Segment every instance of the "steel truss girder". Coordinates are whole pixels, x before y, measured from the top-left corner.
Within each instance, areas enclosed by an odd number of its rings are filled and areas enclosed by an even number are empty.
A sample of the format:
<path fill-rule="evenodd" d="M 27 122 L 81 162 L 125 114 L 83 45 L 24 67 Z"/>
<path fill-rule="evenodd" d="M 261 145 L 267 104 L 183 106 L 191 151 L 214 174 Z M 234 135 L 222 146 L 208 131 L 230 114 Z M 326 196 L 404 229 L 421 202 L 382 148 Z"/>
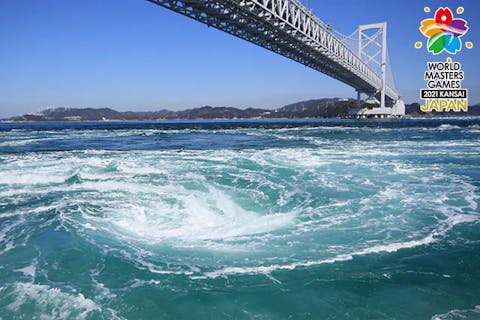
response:
<path fill-rule="evenodd" d="M 382 87 L 382 79 L 364 62 L 329 31 L 329 27 L 310 12 L 298 0 L 147 0 L 156 4 L 260 46 L 284 56 L 328 75 L 353 87 L 358 91 L 371 94 L 378 92 Z M 399 96 L 394 88 L 385 87 L 385 95 L 392 100 L 397 100 Z"/>

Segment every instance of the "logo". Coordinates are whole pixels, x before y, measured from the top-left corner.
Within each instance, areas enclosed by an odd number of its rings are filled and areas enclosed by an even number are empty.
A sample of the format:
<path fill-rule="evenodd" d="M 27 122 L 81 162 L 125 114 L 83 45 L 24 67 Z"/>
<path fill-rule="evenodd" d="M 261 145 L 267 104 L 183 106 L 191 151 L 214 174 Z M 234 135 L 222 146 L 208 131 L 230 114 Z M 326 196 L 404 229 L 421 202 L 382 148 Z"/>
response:
<path fill-rule="evenodd" d="M 436 55 L 445 51 L 451 54 L 455 54 L 462 49 L 462 41 L 461 37 L 466 34 L 469 28 L 465 19 L 455 18 L 454 17 L 449 7 L 441 7 L 437 9 L 434 19 L 426 19 L 421 22 L 420 30 L 428 39 L 427 45 L 428 47 L 428 51 Z M 459 8 L 458 12 L 463 12 L 463 8 Z"/>
<path fill-rule="evenodd" d="M 468 111 L 468 90 L 462 87 L 462 82 L 465 77 L 461 63 L 453 61 L 449 56 L 446 60 L 429 62 L 427 64 L 427 69 L 424 74 L 424 79 L 426 83 L 426 88 L 420 90 L 420 98 L 424 100 L 424 104 L 419 109 L 424 112 L 446 112 L 453 111 L 455 112 Z M 458 53 L 462 50 L 462 37 L 468 32 L 469 28 L 466 20 L 454 17 L 453 13 L 449 7 L 441 7 L 436 10 L 433 18 L 425 19 L 421 21 L 419 29 L 422 34 L 428 38 L 427 43 L 427 50 L 434 55 L 444 53 L 454 55 Z M 472 42 L 465 42 L 465 47 L 468 49 L 474 48 Z M 458 7 L 456 12 L 459 15 L 464 12 L 464 7 Z M 419 49 L 423 46 L 422 42 L 415 42 L 415 48 Z M 430 8 L 425 6 L 424 11 L 430 13 Z"/>
<path fill-rule="evenodd" d="M 424 74 L 424 79 L 427 85 L 427 88 L 421 90 L 420 93 L 421 98 L 425 100 L 425 104 L 420 107 L 421 111 L 427 112 L 434 111 L 440 112 L 447 111 L 461 112 L 460 111 L 468 112 L 468 90 L 463 88 L 461 83 L 464 78 L 464 72 L 462 69 L 462 65 L 458 62 L 453 62 L 451 58 L 447 58 L 446 62 L 428 62 L 427 69 Z"/>

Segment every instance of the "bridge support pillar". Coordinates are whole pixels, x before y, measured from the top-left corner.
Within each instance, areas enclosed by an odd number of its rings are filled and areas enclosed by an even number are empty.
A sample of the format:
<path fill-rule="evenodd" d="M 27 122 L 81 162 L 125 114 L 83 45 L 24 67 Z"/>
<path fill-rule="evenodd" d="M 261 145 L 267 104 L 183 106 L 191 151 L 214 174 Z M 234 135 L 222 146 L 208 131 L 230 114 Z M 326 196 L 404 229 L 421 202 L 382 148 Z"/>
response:
<path fill-rule="evenodd" d="M 387 22 L 372 24 L 364 25 L 360 25 L 358 31 L 358 53 L 361 59 L 375 70 L 380 69 L 381 77 L 381 81 L 380 86 L 377 90 L 380 95 L 380 108 L 386 108 L 386 103 L 385 93 L 387 86 L 386 80 L 387 58 Z M 373 30 L 377 31 L 372 34 Z"/>
<path fill-rule="evenodd" d="M 381 98 L 381 102 L 380 106 L 381 108 L 385 108 L 385 101 L 386 79 L 386 75 L 387 53 L 387 23 L 385 22 L 383 23 L 382 24 L 382 52 L 381 69 L 382 85 Z"/>

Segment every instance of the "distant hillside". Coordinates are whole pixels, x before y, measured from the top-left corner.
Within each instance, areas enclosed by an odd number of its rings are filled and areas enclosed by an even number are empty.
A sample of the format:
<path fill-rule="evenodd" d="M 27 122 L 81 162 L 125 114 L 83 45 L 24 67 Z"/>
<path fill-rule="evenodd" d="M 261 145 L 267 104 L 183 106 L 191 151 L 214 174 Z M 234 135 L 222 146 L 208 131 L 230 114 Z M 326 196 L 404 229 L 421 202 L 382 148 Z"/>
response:
<path fill-rule="evenodd" d="M 13 121 L 96 121 L 117 120 L 121 121 L 136 120 L 144 121 L 153 120 L 166 120 L 183 119 L 187 120 L 206 119 L 240 119 L 263 118 L 296 118 L 319 117 L 342 117 L 348 115 L 348 110 L 356 104 L 353 99 L 347 99 L 334 98 L 332 99 L 321 99 L 305 101 L 291 104 L 275 110 L 254 108 L 241 109 L 232 107 L 215 107 L 207 106 L 179 111 L 164 110 L 149 112 L 121 112 L 108 108 L 61 108 L 49 109 L 36 113 L 22 115 L 4 120 Z"/>
<path fill-rule="evenodd" d="M 344 117 L 348 116 L 349 110 L 356 107 L 356 101 L 352 99 L 343 99 L 337 98 L 331 99 L 326 98 L 322 99 L 318 99 L 300 102 L 288 105 L 285 106 L 279 109 L 277 113 L 285 114 L 288 119 L 289 115 L 294 115 L 299 118 L 314 117 L 328 118 L 335 117 Z"/>
<path fill-rule="evenodd" d="M 91 121 L 114 120 L 149 120 L 160 119 L 170 115 L 172 112 L 167 110 L 163 110 L 152 112 L 133 112 L 129 111 L 125 112 L 121 112 L 108 108 L 57 108 L 53 109 L 47 109 L 40 112 L 13 117 L 7 120 L 18 121 Z"/>
<path fill-rule="evenodd" d="M 276 109 L 266 109 L 252 108 L 242 109 L 231 107 L 215 107 L 207 106 L 179 111 L 163 110 L 148 112 L 132 112 L 134 111 L 121 112 L 108 108 L 61 108 L 49 109 L 36 113 L 23 115 L 2 120 L 6 121 L 121 121 L 127 121 L 176 120 L 229 119 L 283 118 L 324 118 L 347 117 L 350 109 L 355 108 L 356 103 L 355 99 L 325 98 L 298 102 Z M 406 105 L 406 114 L 412 117 L 453 116 L 480 116 L 480 105 L 471 106 L 468 113 L 440 112 L 424 113 L 420 111 L 418 103 Z"/>

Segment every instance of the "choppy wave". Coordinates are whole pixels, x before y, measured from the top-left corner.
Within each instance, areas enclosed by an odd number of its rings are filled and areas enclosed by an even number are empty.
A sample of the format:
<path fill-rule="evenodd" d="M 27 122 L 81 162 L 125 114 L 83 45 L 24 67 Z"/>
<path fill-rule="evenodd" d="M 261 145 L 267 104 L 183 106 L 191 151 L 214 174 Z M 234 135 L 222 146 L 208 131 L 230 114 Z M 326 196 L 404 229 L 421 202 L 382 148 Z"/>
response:
<path fill-rule="evenodd" d="M 34 318 L 43 319 L 86 319 L 95 316 L 100 316 L 105 315 L 112 319 L 121 319 L 111 310 L 103 311 L 101 306 L 100 306 L 90 299 L 86 298 L 80 293 L 76 294 L 63 292 L 57 288 L 52 288 L 46 285 L 41 285 L 29 283 L 16 283 L 8 287 L 1 288 L 2 297 L 0 303 L 6 301 L 10 302 L 3 306 L 4 310 L 2 314 L 10 316 L 17 314 L 30 313 L 34 315 Z"/>
<path fill-rule="evenodd" d="M 0 217 L 35 216 L 54 211 L 56 224 L 79 234 L 91 243 L 107 250 L 122 248 L 123 256 L 156 273 L 184 273 L 194 278 L 223 276 L 236 273 L 263 273 L 349 260 L 356 256 L 375 253 L 390 252 L 433 243 L 458 223 L 472 223 L 478 220 L 477 208 L 478 194 L 476 187 L 459 175 L 445 174 L 437 165 L 418 167 L 397 160 L 399 152 L 359 149 L 322 151 L 307 149 L 278 149 L 274 150 L 154 152 L 121 153 L 71 152 L 60 154 L 42 154 L 26 160 L 21 156 L 7 165 L 0 175 L 0 184 L 10 187 L 0 190 L 0 194 L 26 202 L 32 197 L 51 198 L 51 206 L 26 207 L 13 213 L 0 211 Z M 193 254 L 181 251 L 195 249 L 219 251 L 213 255 L 222 255 L 214 265 L 201 257 L 192 264 L 175 263 L 165 258 L 163 250 L 174 250 L 170 254 L 176 259 Z M 5 243 L 4 252 L 15 247 L 15 236 L 8 236 L 17 226 L 13 224 L 2 233 L 11 241 Z M 256 260 L 238 262 L 236 254 L 255 253 Z M 349 229 L 352 236 L 338 240 L 335 232 L 342 234 Z M 373 158 L 384 157 L 381 165 L 372 166 Z M 366 239 L 358 242 L 357 235 Z"/>
<path fill-rule="evenodd" d="M 349 278 L 349 266 L 356 266 L 356 261 L 392 261 L 431 250 L 441 251 L 453 247 L 463 248 L 478 242 L 471 230 L 480 224 L 478 172 L 480 148 L 477 124 L 457 122 L 395 127 L 386 122 L 377 124 L 329 126 L 218 128 L 149 129 L 37 131 L 0 131 L 0 197 L 0 248 L 1 318 L 29 311 L 49 318 L 112 318 L 135 314 L 135 295 L 143 290 L 165 290 L 171 294 L 209 290 L 215 282 L 254 281 L 267 275 L 274 285 L 282 285 L 275 277 L 295 276 L 306 271 L 313 274 L 333 265 Z M 446 270 L 445 274 L 456 280 L 454 271 Z M 387 273 L 396 266 L 387 266 L 380 274 Z M 434 319 L 449 319 L 453 312 Z M 147 302 L 146 309 L 159 302 Z"/>
<path fill-rule="evenodd" d="M 466 319 L 479 319 L 480 317 L 480 306 L 475 306 L 474 308 L 470 309 L 461 309 L 463 310 L 456 309 L 449 311 L 446 313 L 432 316 L 431 320 L 445 320 Z"/>

